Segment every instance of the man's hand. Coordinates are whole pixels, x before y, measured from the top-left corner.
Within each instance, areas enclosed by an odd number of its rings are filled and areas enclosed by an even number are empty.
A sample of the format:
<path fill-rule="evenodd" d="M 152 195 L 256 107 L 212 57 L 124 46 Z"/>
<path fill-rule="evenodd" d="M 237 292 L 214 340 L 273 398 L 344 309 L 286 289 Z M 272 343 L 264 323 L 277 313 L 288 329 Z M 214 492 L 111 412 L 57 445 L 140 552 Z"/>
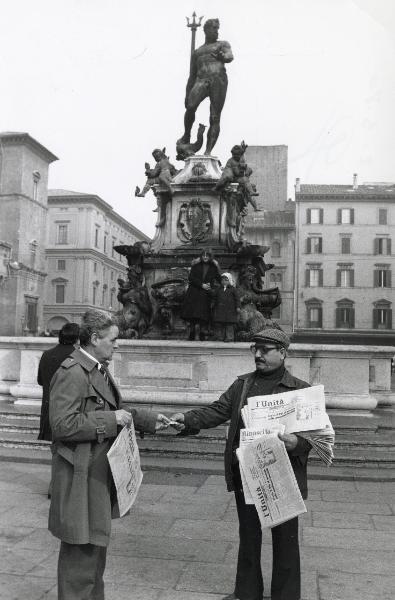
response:
<path fill-rule="evenodd" d="M 203 289 L 206 290 L 210 290 L 210 286 L 211 287 L 209 283 L 203 283 L 202 286 Z"/>
<path fill-rule="evenodd" d="M 185 429 L 185 426 L 184 421 L 185 423 L 184 414 L 182 413 L 176 413 L 172 415 L 171 414 L 170 420 L 172 421 L 171 426 L 177 430 L 177 431 L 181 431 Z"/>
<path fill-rule="evenodd" d="M 132 415 L 127 411 L 123 409 L 120 409 L 115 411 L 115 415 L 117 424 L 118 425 L 122 427 L 131 425 L 132 419 Z"/>
<path fill-rule="evenodd" d="M 298 440 L 297 436 L 293 433 L 287 434 L 282 434 L 278 433 L 278 436 L 280 440 L 284 442 L 287 451 L 292 451 L 296 447 Z"/>
<path fill-rule="evenodd" d="M 158 413 L 157 418 L 155 426 L 155 430 L 158 431 L 166 429 L 171 425 L 171 420 L 167 417 L 165 415 Z"/>

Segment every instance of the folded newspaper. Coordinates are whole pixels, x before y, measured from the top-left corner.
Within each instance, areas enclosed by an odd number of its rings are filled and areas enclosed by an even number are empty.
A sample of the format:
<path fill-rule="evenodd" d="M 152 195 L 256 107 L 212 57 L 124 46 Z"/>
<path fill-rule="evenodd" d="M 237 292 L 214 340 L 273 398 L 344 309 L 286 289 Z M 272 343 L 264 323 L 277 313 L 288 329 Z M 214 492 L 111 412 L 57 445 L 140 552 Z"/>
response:
<path fill-rule="evenodd" d="M 308 440 L 321 460 L 328 466 L 332 463 L 335 434 L 325 408 L 324 385 L 317 385 L 312 387 L 289 391 L 284 393 L 262 396 L 255 396 L 248 399 L 248 404 L 242 408 L 241 413 L 246 429 L 258 429 L 275 423 L 284 425 L 286 433 L 296 432 L 302 437 Z"/>
<path fill-rule="evenodd" d="M 236 451 L 239 462 L 246 502 L 255 504 L 262 528 L 273 527 L 291 519 L 307 511 L 290 462 L 284 444 L 278 437 L 278 430 L 273 430 L 269 433 L 262 435 L 262 431 L 258 430 L 254 432 L 242 430 L 240 447 Z"/>
<path fill-rule="evenodd" d="M 116 489 L 120 516 L 124 516 L 130 509 L 136 499 L 143 477 L 140 465 L 140 459 L 133 421 L 129 427 L 125 426 L 118 435 L 107 454 L 108 459 Z"/>

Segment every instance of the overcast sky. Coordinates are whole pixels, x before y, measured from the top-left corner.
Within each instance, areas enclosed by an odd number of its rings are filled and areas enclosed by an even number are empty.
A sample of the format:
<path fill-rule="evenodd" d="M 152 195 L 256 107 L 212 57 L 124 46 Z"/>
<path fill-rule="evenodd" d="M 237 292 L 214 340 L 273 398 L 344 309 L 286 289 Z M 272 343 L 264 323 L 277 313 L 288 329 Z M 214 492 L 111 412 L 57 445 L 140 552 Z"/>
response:
<path fill-rule="evenodd" d="M 289 151 L 288 188 L 292 198 L 295 176 L 303 183 L 351 183 L 354 171 L 361 181 L 395 181 L 395 50 L 395 3 L 391 0 L 173 0 L 169 1 L 99 0 L 2 0 L 0 50 L 0 131 L 26 131 L 61 159 L 50 166 L 50 187 L 98 194 L 123 216 L 150 236 L 154 231 L 154 198 L 151 193 L 144 200 L 133 197 L 134 186 L 144 184 L 144 161 L 153 162 L 151 150 L 165 146 L 176 167 L 183 166 L 175 161 L 175 141 L 183 132 L 184 96 L 189 67 L 190 35 L 185 18 L 194 11 L 206 18 L 220 17 L 220 38 L 230 42 L 235 58 L 227 67 L 229 87 L 221 122 L 221 134 L 213 153 L 225 162 L 231 146 L 243 139 L 250 145 L 287 144 Z M 208 123 L 208 101 L 199 108 L 196 122 Z M 197 34 L 197 46 L 204 42 L 202 27 Z"/>

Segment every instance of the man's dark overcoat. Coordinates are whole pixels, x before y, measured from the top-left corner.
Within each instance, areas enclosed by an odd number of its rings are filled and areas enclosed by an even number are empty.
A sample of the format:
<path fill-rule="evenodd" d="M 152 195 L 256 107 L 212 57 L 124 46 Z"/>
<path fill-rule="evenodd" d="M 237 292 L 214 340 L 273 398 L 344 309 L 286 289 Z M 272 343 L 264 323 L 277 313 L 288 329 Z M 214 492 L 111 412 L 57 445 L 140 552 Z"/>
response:
<path fill-rule="evenodd" d="M 111 385 L 107 384 L 103 376 L 99 371 L 95 362 L 79 350 L 75 350 L 71 356 L 64 361 L 52 380 L 50 390 L 50 420 L 55 448 L 53 459 L 53 485 L 49 517 L 49 529 L 54 536 L 69 544 L 90 544 L 107 547 L 110 537 L 112 509 L 116 517 L 116 498 L 107 457 L 107 453 L 118 432 L 114 411 L 121 407 L 121 398 L 114 381 L 109 374 Z M 151 411 L 139 410 L 132 410 L 135 429 L 155 433 L 156 416 Z"/>
<path fill-rule="evenodd" d="M 38 439 L 52 441 L 52 435 L 49 420 L 49 393 L 50 383 L 53 376 L 62 363 L 75 349 L 74 344 L 59 344 L 43 352 L 39 363 L 37 379 L 38 384 L 43 387 L 43 391 L 40 421 L 40 429 Z"/>
<path fill-rule="evenodd" d="M 220 274 L 218 266 L 213 262 L 206 263 L 208 268 L 204 276 L 204 263 L 200 261 L 191 267 L 189 278 L 189 286 L 186 293 L 181 314 L 182 318 L 186 320 L 199 320 L 207 322 L 210 320 L 210 309 L 212 297 L 210 291 L 203 289 L 201 284 L 208 283 L 213 287 L 216 282 L 220 283 Z"/>
<path fill-rule="evenodd" d="M 241 409 L 245 403 L 249 389 L 255 379 L 255 372 L 239 376 L 229 388 L 224 392 L 219 399 L 207 407 L 196 409 L 185 413 L 186 434 L 190 431 L 215 427 L 230 420 L 230 423 L 224 458 L 225 462 L 225 475 L 228 491 L 234 491 L 232 467 L 235 452 L 234 443 L 241 416 Z M 298 437 L 298 442 L 295 449 L 288 452 L 291 463 L 303 498 L 307 498 L 307 471 L 306 471 L 308 456 L 311 446 L 305 439 Z M 286 369 L 281 380 L 274 390 L 273 394 L 309 387 L 309 384 L 293 376 Z"/>

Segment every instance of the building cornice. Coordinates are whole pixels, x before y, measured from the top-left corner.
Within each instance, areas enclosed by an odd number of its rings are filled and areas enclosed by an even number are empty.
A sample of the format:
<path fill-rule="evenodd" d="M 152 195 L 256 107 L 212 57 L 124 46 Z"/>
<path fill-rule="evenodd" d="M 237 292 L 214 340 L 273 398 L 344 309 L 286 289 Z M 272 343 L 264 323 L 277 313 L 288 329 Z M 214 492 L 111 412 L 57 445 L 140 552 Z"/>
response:
<path fill-rule="evenodd" d="M 297 193 L 295 196 L 295 202 L 300 203 L 305 202 L 316 203 L 318 204 L 323 201 L 329 201 L 333 203 L 338 202 L 348 202 L 351 204 L 355 202 L 362 202 L 360 203 L 372 202 L 384 204 L 391 204 L 395 203 L 395 195 L 393 194 L 386 196 L 383 194 L 366 194 L 362 195 L 340 194 L 307 194 Z"/>
<path fill-rule="evenodd" d="M 129 232 L 129 233 L 143 241 L 149 242 L 152 240 L 148 236 L 116 212 L 110 205 L 97 195 L 93 194 L 88 194 L 52 195 L 50 189 L 48 192 L 48 205 L 68 205 L 72 204 L 77 205 L 92 205 L 102 210 L 107 218 L 110 219 L 120 225 Z"/>
<path fill-rule="evenodd" d="M 28 134 L 29 133 L 24 132 L 20 133 L 16 132 L 5 132 L 0 134 L 0 140 L 2 145 L 24 145 L 29 146 L 38 154 L 45 160 L 49 163 L 59 160 L 57 156 L 56 156 L 40 143 Z"/>
<path fill-rule="evenodd" d="M 89 248 L 51 248 L 45 248 L 45 253 L 46 257 L 61 258 L 66 258 L 72 256 L 76 258 L 86 259 L 89 258 L 103 262 L 114 266 L 114 268 L 120 268 L 127 269 L 127 265 L 116 260 L 102 253 L 95 249 Z"/>
<path fill-rule="evenodd" d="M 21 193 L 5 193 L 1 194 L 0 193 L 0 198 L 5 197 L 13 197 L 24 200 L 27 200 L 39 206 L 46 211 L 48 211 L 48 207 L 40 202 L 25 194 Z"/>

